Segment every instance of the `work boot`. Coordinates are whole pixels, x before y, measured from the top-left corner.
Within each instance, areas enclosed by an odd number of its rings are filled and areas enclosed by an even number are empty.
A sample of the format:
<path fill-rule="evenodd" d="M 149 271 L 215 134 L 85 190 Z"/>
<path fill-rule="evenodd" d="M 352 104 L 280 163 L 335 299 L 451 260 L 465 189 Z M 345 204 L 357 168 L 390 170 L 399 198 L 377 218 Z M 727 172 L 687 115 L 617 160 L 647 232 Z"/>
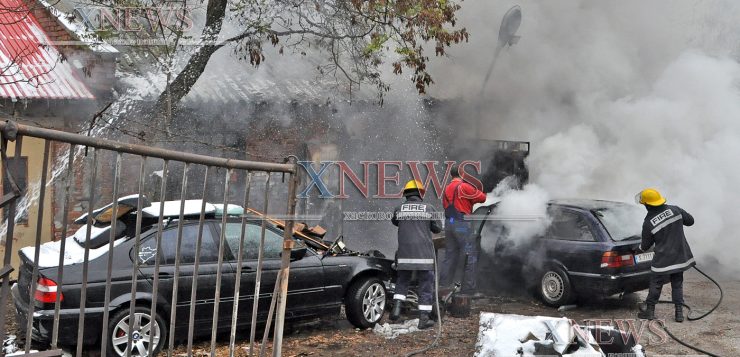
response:
<path fill-rule="evenodd" d="M 389 319 L 391 321 L 395 321 L 399 320 L 401 312 L 401 310 L 402 300 L 397 300 L 396 298 L 394 301 L 394 305 L 390 314 Z"/>
<path fill-rule="evenodd" d="M 681 305 L 676 305 L 675 308 L 675 321 L 680 323 L 684 321 L 683 308 Z"/>
<path fill-rule="evenodd" d="M 637 315 L 639 319 L 652 320 L 656 319 L 655 318 L 655 305 L 651 304 L 647 304 L 646 303 L 644 311 L 641 305 L 640 311 Z"/>
<path fill-rule="evenodd" d="M 430 313 L 426 311 L 422 311 L 421 313 L 420 311 L 420 316 L 418 325 L 418 329 L 421 330 L 427 329 L 434 326 L 435 323 L 430 319 Z"/>

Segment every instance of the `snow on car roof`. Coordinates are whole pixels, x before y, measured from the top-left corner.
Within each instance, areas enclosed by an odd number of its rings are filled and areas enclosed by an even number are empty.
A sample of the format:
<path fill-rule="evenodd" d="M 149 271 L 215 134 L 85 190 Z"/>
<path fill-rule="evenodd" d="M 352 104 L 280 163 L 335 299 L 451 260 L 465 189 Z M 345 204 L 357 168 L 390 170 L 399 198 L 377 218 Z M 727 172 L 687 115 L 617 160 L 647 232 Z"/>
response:
<path fill-rule="evenodd" d="M 175 217 L 179 217 L 181 200 L 164 201 L 164 208 L 163 217 L 168 218 Z M 199 215 L 202 206 L 203 200 L 197 199 L 192 200 L 185 200 L 184 216 L 188 216 Z M 141 210 L 145 218 L 158 218 L 161 204 L 161 202 L 153 202 L 150 204 L 144 196 L 145 204 L 149 205 Z M 223 214 L 223 204 L 218 204 L 206 203 L 205 208 L 205 214 Z M 242 214 L 245 210 L 240 206 L 229 203 L 227 215 L 237 215 Z M 122 197 L 118 199 L 119 205 L 126 201 L 131 201 L 139 197 L 135 194 Z M 110 203 L 93 211 L 93 217 L 111 207 L 114 203 Z M 84 223 L 88 213 L 84 213 L 74 221 L 80 224 Z M 131 214 L 136 214 L 136 211 L 132 211 Z"/>
<path fill-rule="evenodd" d="M 84 262 L 84 256 L 85 248 L 81 244 L 85 242 L 86 238 L 86 225 L 84 225 L 76 231 L 74 235 L 66 238 L 63 265 L 79 264 Z M 58 266 L 61 249 L 61 240 L 44 243 L 40 245 L 38 264 L 39 268 L 54 267 Z M 105 254 L 108 250 L 108 245 L 106 244 L 98 248 L 89 248 L 89 261 L 93 260 Z M 32 262 L 35 254 L 35 248 L 31 246 L 20 249 L 20 253 L 24 255 Z M 99 228 L 93 226 L 91 232 L 91 240 L 109 231 L 110 227 Z M 114 242 L 114 247 L 120 244 L 126 240 L 119 239 Z"/>
<path fill-rule="evenodd" d="M 102 227 L 91 226 L 90 241 L 102 235 L 110 232 L 111 228 L 109 224 L 108 226 Z M 75 232 L 73 236 L 78 243 L 83 244 L 87 241 L 87 231 L 86 229 L 87 225 L 84 225 Z"/>
<path fill-rule="evenodd" d="M 109 208 L 113 206 L 112 202 L 104 206 L 92 211 L 94 220 L 98 214 Z M 121 197 L 117 200 L 120 206 L 124 202 L 138 198 L 137 194 Z M 80 216 L 76 218 L 74 222 L 80 224 L 85 223 L 88 213 L 85 213 Z M 148 201 L 143 202 L 146 204 Z M 147 199 L 144 197 L 145 201 Z"/>
<path fill-rule="evenodd" d="M 183 214 L 186 216 L 199 215 L 203 204 L 203 200 L 197 199 L 192 200 L 184 200 L 185 204 Z M 164 207 L 163 216 L 168 218 L 173 217 L 179 217 L 180 213 L 181 200 L 177 200 L 175 201 L 164 201 Z M 143 217 L 155 218 L 159 217 L 161 202 L 152 202 L 150 206 L 142 209 Z M 205 207 L 205 214 L 212 214 L 216 212 L 216 205 L 206 202 Z"/>
<path fill-rule="evenodd" d="M 87 234 L 87 225 L 82 225 L 73 235 L 66 238 L 67 242 L 65 249 L 63 263 L 65 265 L 75 264 L 84 262 L 84 246 L 88 239 Z M 61 249 L 61 241 L 52 241 L 40 245 L 38 265 L 41 268 L 58 266 Z M 181 201 L 164 201 L 164 218 L 179 217 Z M 184 216 L 200 215 L 203 200 L 185 200 Z M 92 225 L 89 240 L 94 240 L 99 237 L 105 237 L 109 235 L 111 226 L 107 225 L 100 227 Z M 150 206 L 142 209 L 143 217 L 155 218 L 159 217 L 160 202 L 153 202 Z M 89 260 L 95 259 L 105 254 L 108 250 L 108 243 L 98 248 L 89 248 Z M 223 213 L 223 204 L 217 205 L 206 202 L 205 209 L 205 214 L 213 214 L 217 212 L 217 207 Z M 25 255 L 29 260 L 33 261 L 35 253 L 35 247 L 29 246 L 20 249 L 21 254 Z M 227 214 L 243 214 L 243 208 L 237 205 L 229 204 Z M 138 197 L 137 194 L 119 198 L 119 201 Z M 121 244 L 126 239 L 115 239 L 114 246 Z M 110 204 L 102 208 L 108 208 Z M 80 217 L 85 218 L 86 214 Z"/>
<path fill-rule="evenodd" d="M 243 207 L 235 204 L 228 204 L 227 207 L 226 214 L 230 216 L 236 216 L 243 215 L 245 211 Z M 224 205 L 222 204 L 212 204 L 215 208 L 215 215 L 219 216 L 224 214 Z"/>

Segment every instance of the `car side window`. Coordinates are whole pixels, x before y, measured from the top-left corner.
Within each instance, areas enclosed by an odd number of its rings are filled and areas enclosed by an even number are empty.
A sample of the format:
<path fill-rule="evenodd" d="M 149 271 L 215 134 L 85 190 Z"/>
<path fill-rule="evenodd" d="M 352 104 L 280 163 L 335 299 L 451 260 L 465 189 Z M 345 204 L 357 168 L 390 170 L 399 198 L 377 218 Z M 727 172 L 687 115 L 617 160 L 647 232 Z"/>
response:
<path fill-rule="evenodd" d="M 548 229 L 548 237 L 552 239 L 575 241 L 595 241 L 593 234 L 589 225 L 585 218 L 576 212 L 558 209 L 550 210 L 550 217 L 552 221 Z"/>
<path fill-rule="evenodd" d="M 243 252 L 243 260 L 254 260 L 258 259 L 259 248 L 259 244 L 261 237 L 261 225 L 248 223 L 245 227 L 245 232 Z M 265 230 L 264 259 L 278 259 L 282 250 L 283 237 L 279 234 L 267 228 Z M 234 222 L 226 224 L 226 242 L 234 257 L 238 254 L 241 231 L 241 223 Z"/>
<path fill-rule="evenodd" d="M 157 244 L 156 233 L 152 235 L 147 239 L 142 242 L 138 256 L 140 264 L 149 265 L 154 265 L 156 262 L 156 258 L 160 259 L 160 264 L 175 264 L 178 230 L 177 226 L 167 229 L 162 232 L 162 252 L 157 252 Z M 198 233 L 198 224 L 191 224 L 183 226 L 180 256 L 180 264 L 191 264 L 195 262 L 195 256 Z M 210 226 L 206 225 L 203 228 L 200 259 L 200 263 L 212 263 L 218 261 L 218 247 L 217 243 L 213 238 Z"/>

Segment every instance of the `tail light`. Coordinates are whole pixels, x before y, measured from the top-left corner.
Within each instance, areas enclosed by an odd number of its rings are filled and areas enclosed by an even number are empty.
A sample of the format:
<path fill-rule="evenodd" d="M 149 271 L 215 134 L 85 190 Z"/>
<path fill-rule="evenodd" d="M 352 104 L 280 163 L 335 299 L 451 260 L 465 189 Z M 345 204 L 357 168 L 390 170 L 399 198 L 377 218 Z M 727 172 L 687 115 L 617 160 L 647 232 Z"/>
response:
<path fill-rule="evenodd" d="M 613 251 L 608 251 L 603 254 L 600 267 L 603 268 L 616 268 L 634 265 L 634 256 L 628 253 L 624 254 Z"/>
<path fill-rule="evenodd" d="M 53 280 L 41 277 L 40 277 L 37 282 L 34 298 L 37 301 L 44 303 L 55 303 L 57 298 L 57 294 L 59 294 L 59 300 L 62 301 L 63 299 L 63 295 L 60 291 L 59 293 L 57 284 Z"/>

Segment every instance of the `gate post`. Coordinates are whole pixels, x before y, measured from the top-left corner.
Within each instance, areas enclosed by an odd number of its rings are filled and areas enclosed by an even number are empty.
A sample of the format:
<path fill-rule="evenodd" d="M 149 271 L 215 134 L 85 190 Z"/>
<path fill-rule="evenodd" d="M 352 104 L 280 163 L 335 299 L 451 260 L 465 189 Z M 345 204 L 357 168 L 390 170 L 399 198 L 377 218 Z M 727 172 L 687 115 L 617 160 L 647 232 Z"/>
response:
<path fill-rule="evenodd" d="M 294 171 L 291 173 L 288 192 L 288 208 L 284 228 L 284 238 L 281 259 L 281 267 L 278 279 L 280 283 L 280 291 L 278 296 L 273 348 L 273 356 L 281 356 L 282 341 L 287 297 L 291 252 L 294 245 L 293 234 L 293 228 L 295 219 L 296 199 L 296 190 L 298 182 L 298 170 L 297 165 L 292 159 L 291 161 L 294 165 Z"/>

